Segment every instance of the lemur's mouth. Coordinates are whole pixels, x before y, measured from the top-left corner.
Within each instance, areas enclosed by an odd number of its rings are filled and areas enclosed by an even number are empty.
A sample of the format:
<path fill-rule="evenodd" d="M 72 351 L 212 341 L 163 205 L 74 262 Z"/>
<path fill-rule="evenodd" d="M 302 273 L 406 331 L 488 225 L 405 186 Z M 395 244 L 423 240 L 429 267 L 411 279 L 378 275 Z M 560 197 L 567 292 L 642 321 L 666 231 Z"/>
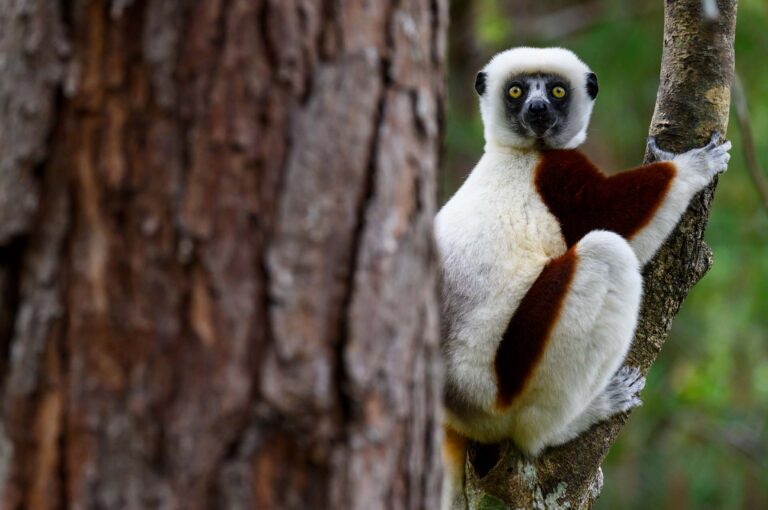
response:
<path fill-rule="evenodd" d="M 522 121 L 527 125 L 529 129 L 535 136 L 539 138 L 544 136 L 557 124 L 558 116 L 554 114 L 553 108 L 547 100 L 539 98 L 532 98 L 524 107 L 521 117 Z"/>
<path fill-rule="evenodd" d="M 558 125 L 558 119 L 535 118 L 523 123 L 525 126 L 536 138 L 543 138 L 552 133 Z"/>

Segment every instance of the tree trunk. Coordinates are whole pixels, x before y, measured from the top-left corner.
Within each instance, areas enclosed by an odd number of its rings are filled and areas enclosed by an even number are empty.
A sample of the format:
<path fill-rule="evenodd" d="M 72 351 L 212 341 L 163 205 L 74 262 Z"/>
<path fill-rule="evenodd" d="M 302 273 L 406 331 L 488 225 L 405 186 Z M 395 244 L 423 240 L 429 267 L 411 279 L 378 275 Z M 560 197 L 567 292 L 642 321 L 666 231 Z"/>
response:
<path fill-rule="evenodd" d="M 706 144 L 713 130 L 726 133 L 734 63 L 733 46 L 737 0 L 719 0 L 720 17 L 716 20 L 704 20 L 701 0 L 666 0 L 665 5 L 664 49 L 659 93 L 650 131 L 663 149 L 679 153 Z M 509 443 L 491 447 L 474 445 L 469 454 L 471 461 L 467 467 L 470 508 L 487 508 L 584 509 L 590 507 L 602 488 L 601 463 L 626 420 L 627 416 L 619 416 L 594 427 L 587 433 L 564 446 L 547 450 L 543 456 L 532 460 L 523 459 Z M 668 242 L 645 268 L 644 299 L 636 336 L 626 364 L 647 370 L 663 344 L 675 315 L 688 292 L 711 266 L 711 252 L 702 240 L 715 185 L 713 184 L 696 197 Z"/>
<path fill-rule="evenodd" d="M 0 0 L 0 340 L 3 374 L 3 430 L 0 436 L 0 503 L 4 509 L 144 508 L 436 508 L 441 476 L 437 431 L 441 385 L 437 341 L 436 259 L 431 235 L 442 113 L 447 2 L 440 0 L 337 2 L 314 0 L 71 0 Z"/>

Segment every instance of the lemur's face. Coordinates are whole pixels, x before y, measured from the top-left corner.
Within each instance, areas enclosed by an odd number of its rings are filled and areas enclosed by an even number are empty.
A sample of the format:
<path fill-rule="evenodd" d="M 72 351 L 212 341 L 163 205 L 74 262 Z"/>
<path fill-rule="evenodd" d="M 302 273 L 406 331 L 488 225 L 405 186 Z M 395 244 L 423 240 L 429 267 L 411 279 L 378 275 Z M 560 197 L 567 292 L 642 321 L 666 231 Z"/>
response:
<path fill-rule="evenodd" d="M 495 146 L 522 148 L 558 149 L 575 147 L 584 142 L 594 100 L 598 91 L 597 79 L 590 69 L 570 51 L 559 48 L 515 48 L 496 55 L 477 76 L 475 87 L 480 97 L 481 111 L 485 128 L 486 143 Z"/>
<path fill-rule="evenodd" d="M 533 137 L 543 141 L 548 138 L 553 139 L 567 125 L 569 109 L 571 98 L 571 86 L 564 77 L 553 74 L 522 74 L 511 77 L 501 92 L 504 98 L 504 107 L 508 121 L 513 130 L 523 137 Z"/>

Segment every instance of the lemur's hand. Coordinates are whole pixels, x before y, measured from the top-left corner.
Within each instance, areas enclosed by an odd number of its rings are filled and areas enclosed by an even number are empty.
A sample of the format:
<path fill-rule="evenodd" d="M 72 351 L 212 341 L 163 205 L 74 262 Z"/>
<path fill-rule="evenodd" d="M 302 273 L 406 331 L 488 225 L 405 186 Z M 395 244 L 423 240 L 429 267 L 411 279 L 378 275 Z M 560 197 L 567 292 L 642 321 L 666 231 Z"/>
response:
<path fill-rule="evenodd" d="M 703 147 L 694 149 L 678 155 L 660 149 L 657 144 L 654 137 L 648 138 L 648 147 L 657 161 L 674 161 L 680 168 L 684 169 L 691 168 L 708 182 L 716 175 L 726 171 L 730 155 L 728 151 L 732 148 L 731 142 L 726 140 L 724 144 L 718 145 L 720 135 L 716 130 L 712 135 L 709 144 Z"/>

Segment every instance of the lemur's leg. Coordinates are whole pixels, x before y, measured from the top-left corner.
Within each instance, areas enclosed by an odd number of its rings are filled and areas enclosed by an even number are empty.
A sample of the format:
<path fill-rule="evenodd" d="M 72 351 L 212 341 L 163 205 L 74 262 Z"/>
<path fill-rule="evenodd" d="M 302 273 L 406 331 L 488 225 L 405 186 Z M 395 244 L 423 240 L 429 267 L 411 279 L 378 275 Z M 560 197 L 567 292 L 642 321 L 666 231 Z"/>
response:
<path fill-rule="evenodd" d="M 466 510 L 467 504 L 464 490 L 465 480 L 465 471 L 466 455 L 468 442 L 467 438 L 457 432 L 448 426 L 444 426 L 443 452 L 444 466 L 445 471 L 443 481 L 441 510 Z"/>
<path fill-rule="evenodd" d="M 565 280 L 539 281 L 547 277 L 544 271 L 532 288 L 550 288 L 565 285 L 559 307 L 552 316 L 543 315 L 540 310 L 551 310 L 550 302 L 524 298 L 516 313 L 551 323 L 546 337 L 539 340 L 543 347 L 519 394 L 509 401 L 509 411 L 512 418 L 513 437 L 520 448 L 527 453 L 536 454 L 544 447 L 562 441 L 563 425 L 583 417 L 578 424 L 582 430 L 597 421 L 623 410 L 625 406 L 620 402 L 613 408 L 610 400 L 599 400 L 595 403 L 610 407 L 594 415 L 594 421 L 590 422 L 590 415 L 583 414 L 604 390 L 624 359 L 632 339 L 638 315 L 642 285 L 638 261 L 630 245 L 620 235 L 603 231 L 593 231 L 586 235 L 564 257 L 574 258 L 572 276 Z M 522 344 L 536 339 L 527 338 L 524 333 L 514 340 Z M 504 343 L 513 337 L 504 336 L 499 352 L 505 349 Z M 525 354 L 525 348 L 518 348 L 517 355 Z M 499 376 L 500 384 L 506 379 Z M 514 316 L 510 326 L 516 322 Z"/>
<path fill-rule="evenodd" d="M 558 433 L 554 435 L 549 444 L 554 445 L 563 444 L 575 438 L 595 424 L 621 412 L 625 412 L 642 404 L 638 395 L 645 385 L 645 378 L 637 367 L 623 366 L 611 379 L 607 387 L 597 395 L 585 410 L 572 421 L 563 427 Z"/>

